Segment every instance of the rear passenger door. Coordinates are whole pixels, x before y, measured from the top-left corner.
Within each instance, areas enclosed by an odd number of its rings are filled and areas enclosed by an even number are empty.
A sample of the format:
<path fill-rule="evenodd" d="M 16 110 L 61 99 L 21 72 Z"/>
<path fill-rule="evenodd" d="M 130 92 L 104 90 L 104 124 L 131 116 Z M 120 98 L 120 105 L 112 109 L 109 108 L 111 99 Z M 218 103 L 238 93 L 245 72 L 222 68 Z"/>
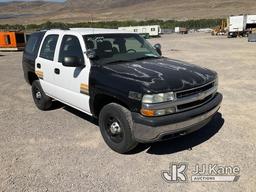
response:
<path fill-rule="evenodd" d="M 54 96 L 55 95 L 54 78 L 54 60 L 56 56 L 55 53 L 56 46 L 59 38 L 59 35 L 53 34 L 49 34 L 47 35 L 46 35 L 41 46 L 38 56 L 35 63 L 35 72 L 39 78 L 40 79 L 40 83 L 45 93 L 50 96 Z"/>

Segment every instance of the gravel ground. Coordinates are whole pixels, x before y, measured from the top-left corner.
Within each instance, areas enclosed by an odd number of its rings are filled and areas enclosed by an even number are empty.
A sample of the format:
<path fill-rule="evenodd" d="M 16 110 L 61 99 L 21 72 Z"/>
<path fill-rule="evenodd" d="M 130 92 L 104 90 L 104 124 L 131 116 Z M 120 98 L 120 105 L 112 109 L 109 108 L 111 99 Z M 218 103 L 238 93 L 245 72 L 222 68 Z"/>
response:
<path fill-rule="evenodd" d="M 141 145 L 130 155 L 120 155 L 110 150 L 103 141 L 96 123 L 92 122 L 88 116 L 61 104 L 56 103 L 53 110 L 46 112 L 39 111 L 33 103 L 30 88 L 24 81 L 21 65 L 22 53 L 0 53 L 0 187 L 0 191 L 29 191 L 33 192 L 60 191 L 160 191 L 189 191 L 193 192 L 208 191 L 214 192 L 225 191 L 254 191 L 256 187 L 255 175 L 256 143 L 255 115 L 256 111 L 256 44 L 249 43 L 244 39 L 228 39 L 224 37 L 213 37 L 207 34 L 191 34 L 187 35 L 167 35 L 157 39 L 149 40 L 153 43 L 161 42 L 164 55 L 176 59 L 183 60 L 216 70 L 219 74 L 220 90 L 224 96 L 223 106 L 211 123 L 195 133 L 169 141 L 147 145 Z M 197 164 L 212 164 L 240 166 L 240 179 L 234 183 L 228 183 L 190 182 L 191 172 Z M 167 183 L 161 177 L 161 170 L 169 170 L 169 164 L 175 162 L 187 162 L 189 182 L 185 183 Z"/>

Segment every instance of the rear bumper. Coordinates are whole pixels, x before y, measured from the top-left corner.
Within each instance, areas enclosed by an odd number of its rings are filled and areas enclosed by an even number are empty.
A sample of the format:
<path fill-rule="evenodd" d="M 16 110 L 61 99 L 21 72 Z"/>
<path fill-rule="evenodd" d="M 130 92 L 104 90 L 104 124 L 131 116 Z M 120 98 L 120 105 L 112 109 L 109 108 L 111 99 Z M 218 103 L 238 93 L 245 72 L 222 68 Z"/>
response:
<path fill-rule="evenodd" d="M 142 116 L 138 113 L 133 113 L 132 116 L 134 124 L 133 127 L 133 134 L 136 140 L 140 142 L 154 142 L 159 140 L 163 140 L 167 135 L 183 135 L 194 131 L 199 129 L 208 123 L 215 114 L 219 110 L 222 100 L 222 95 L 218 92 L 215 97 L 211 101 L 204 105 L 194 109 L 187 111 L 175 114 L 165 116 L 161 117 L 157 117 L 151 118 Z"/>

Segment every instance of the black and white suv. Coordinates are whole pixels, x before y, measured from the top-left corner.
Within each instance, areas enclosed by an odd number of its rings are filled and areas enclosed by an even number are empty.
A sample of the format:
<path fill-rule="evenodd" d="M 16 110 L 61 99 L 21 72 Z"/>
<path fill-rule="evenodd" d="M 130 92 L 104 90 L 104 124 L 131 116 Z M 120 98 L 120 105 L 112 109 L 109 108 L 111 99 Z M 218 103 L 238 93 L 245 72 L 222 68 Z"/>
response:
<path fill-rule="evenodd" d="M 36 32 L 31 35 L 25 49 L 23 57 L 23 67 L 25 79 L 32 87 L 32 92 L 35 104 L 40 110 L 46 110 L 50 108 L 53 100 L 57 100 L 98 119 L 101 132 L 104 139 L 110 148 L 120 153 L 125 153 L 131 150 L 140 142 L 153 142 L 170 138 L 170 136 L 184 135 L 200 128 L 207 124 L 220 107 L 222 95 L 217 92 L 218 81 L 216 72 L 193 65 L 161 56 L 161 48 L 159 44 L 153 47 L 143 38 L 135 33 L 105 29 L 70 29 L 68 30 L 52 30 Z"/>

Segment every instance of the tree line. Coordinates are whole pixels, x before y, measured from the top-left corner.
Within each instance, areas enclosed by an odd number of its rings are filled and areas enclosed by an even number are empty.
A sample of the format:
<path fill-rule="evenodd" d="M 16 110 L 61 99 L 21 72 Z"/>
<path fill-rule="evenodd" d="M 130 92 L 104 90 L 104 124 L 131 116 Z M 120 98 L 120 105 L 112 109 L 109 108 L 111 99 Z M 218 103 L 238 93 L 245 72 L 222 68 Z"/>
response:
<path fill-rule="evenodd" d="M 9 24 L 4 24 L 0 25 L 0 29 L 5 30 L 10 30 L 31 31 L 47 29 L 59 28 L 63 29 L 68 28 L 89 27 L 96 28 L 116 28 L 126 26 L 130 26 L 151 25 L 160 25 L 162 29 L 173 29 L 176 27 L 185 27 L 189 29 L 210 28 L 217 27 L 215 26 L 221 25 L 220 24 L 223 19 L 201 19 L 199 20 L 188 20 L 184 21 L 170 20 L 158 20 L 136 21 L 121 21 L 89 22 L 72 23 L 52 22 L 48 21 L 44 23 L 40 24 L 33 24 L 23 25 L 17 24 L 13 25 Z"/>

